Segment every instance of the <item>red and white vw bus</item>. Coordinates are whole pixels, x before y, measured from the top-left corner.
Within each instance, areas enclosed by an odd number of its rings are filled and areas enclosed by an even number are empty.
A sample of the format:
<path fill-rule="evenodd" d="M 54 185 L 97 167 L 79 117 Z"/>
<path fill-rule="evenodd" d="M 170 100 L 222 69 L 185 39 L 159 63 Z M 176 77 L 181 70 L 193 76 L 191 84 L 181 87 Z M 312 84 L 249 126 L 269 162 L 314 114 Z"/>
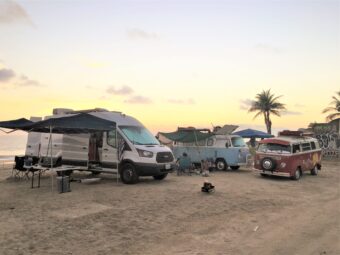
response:
<path fill-rule="evenodd" d="M 303 137 L 301 132 L 297 131 L 282 131 L 278 137 L 261 140 L 256 151 L 254 166 L 254 171 L 261 174 L 263 176 L 270 175 L 290 177 L 291 179 L 296 180 L 300 179 L 304 172 L 308 171 L 313 175 L 317 175 L 319 170 L 321 170 L 321 149 L 317 140 L 317 139 L 310 137 Z"/>

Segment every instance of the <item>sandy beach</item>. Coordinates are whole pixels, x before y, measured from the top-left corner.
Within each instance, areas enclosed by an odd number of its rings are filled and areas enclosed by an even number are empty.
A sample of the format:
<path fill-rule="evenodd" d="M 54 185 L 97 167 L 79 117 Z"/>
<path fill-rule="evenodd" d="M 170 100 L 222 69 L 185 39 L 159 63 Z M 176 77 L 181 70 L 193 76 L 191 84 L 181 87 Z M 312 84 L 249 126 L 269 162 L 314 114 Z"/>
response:
<path fill-rule="evenodd" d="M 155 181 L 151 178 L 144 178 L 136 185 L 125 185 L 118 181 L 111 175 L 101 175 L 102 179 L 98 184 L 71 183 L 72 192 L 60 194 L 51 191 L 51 179 L 48 173 L 44 174 L 40 188 L 30 189 L 30 181 L 10 179 L 11 169 L 0 170 L 0 254 L 155 254 L 283 254 L 340 254 L 340 207 L 339 190 L 340 162 L 325 162 L 323 164 L 323 169 L 317 177 L 306 174 L 299 182 L 281 178 L 263 178 L 254 174 L 248 169 L 241 169 L 237 171 L 214 172 L 208 178 L 216 187 L 216 192 L 212 194 L 201 193 L 200 188 L 206 178 L 199 176 L 177 176 L 173 174 L 163 181 Z M 74 177 L 85 178 L 87 173 L 75 173 Z"/>

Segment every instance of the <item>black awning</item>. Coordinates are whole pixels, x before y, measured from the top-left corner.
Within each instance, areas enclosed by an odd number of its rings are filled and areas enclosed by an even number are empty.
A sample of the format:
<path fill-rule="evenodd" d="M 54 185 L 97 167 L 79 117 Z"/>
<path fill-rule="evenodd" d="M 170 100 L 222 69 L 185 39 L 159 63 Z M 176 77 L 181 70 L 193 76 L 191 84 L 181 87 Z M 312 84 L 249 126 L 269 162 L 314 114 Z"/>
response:
<path fill-rule="evenodd" d="M 68 134 L 83 133 L 89 133 L 97 131 L 108 131 L 114 129 L 117 123 L 111 121 L 96 117 L 92 115 L 85 113 L 81 113 L 79 114 L 71 115 L 62 117 L 52 118 L 45 120 L 37 122 L 32 122 L 28 121 L 26 125 L 25 123 L 14 125 L 13 123 L 19 120 L 12 121 L 0 122 L 0 127 L 21 130 L 31 132 L 36 132 L 49 133 L 52 127 L 52 133 Z M 8 123 L 12 123 L 11 127 L 7 122 Z M 1 124 L 4 123 L 4 125 Z"/>
<path fill-rule="evenodd" d="M 15 129 L 19 129 L 26 126 L 35 123 L 24 118 L 21 118 L 19 119 L 7 121 L 4 121 L 0 122 L 0 127 L 2 128 Z"/>

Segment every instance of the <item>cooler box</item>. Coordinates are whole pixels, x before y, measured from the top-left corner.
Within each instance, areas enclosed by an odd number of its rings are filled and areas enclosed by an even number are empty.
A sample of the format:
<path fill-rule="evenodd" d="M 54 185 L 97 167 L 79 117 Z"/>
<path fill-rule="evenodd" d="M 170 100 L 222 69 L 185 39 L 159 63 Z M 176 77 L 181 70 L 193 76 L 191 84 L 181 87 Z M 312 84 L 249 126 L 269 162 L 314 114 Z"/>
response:
<path fill-rule="evenodd" d="M 58 176 L 57 178 L 56 176 L 57 182 L 57 189 L 59 193 L 69 192 L 71 191 L 70 188 L 70 182 L 69 178 L 71 177 L 68 176 Z"/>

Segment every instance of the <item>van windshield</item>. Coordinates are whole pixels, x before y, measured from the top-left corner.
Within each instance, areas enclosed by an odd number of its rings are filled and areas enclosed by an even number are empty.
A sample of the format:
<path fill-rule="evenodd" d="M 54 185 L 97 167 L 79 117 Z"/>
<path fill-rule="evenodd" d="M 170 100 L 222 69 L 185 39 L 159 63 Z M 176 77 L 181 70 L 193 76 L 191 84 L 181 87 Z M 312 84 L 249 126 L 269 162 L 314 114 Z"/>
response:
<path fill-rule="evenodd" d="M 261 144 L 259 145 L 257 150 L 260 152 L 268 152 L 279 153 L 286 154 L 291 153 L 291 146 L 289 145 L 285 145 L 270 143 L 266 144 Z"/>
<path fill-rule="evenodd" d="M 159 145 L 159 143 L 157 139 L 144 127 L 140 126 L 120 126 L 120 128 L 125 135 L 133 144 L 142 145 Z"/>
<path fill-rule="evenodd" d="M 246 147 L 246 145 L 242 137 L 232 137 L 231 140 L 233 147 Z"/>

